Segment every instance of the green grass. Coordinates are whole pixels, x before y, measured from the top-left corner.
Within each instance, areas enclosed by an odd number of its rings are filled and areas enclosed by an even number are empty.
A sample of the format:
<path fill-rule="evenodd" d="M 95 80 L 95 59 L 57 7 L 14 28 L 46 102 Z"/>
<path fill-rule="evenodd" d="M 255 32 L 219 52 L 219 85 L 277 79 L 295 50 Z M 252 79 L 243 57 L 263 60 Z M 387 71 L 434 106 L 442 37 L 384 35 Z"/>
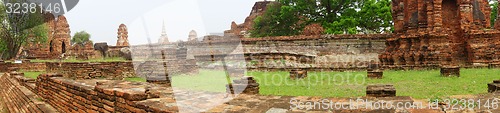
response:
<path fill-rule="evenodd" d="M 107 57 L 105 58 L 101 58 L 85 60 L 82 60 L 74 58 L 69 58 L 62 61 L 64 62 L 120 62 L 127 61 L 127 60 L 121 57 Z M 30 60 L 30 62 L 38 62 L 36 63 L 43 62 L 59 62 L 59 60 L 55 59 L 57 60 L 43 60 L 33 59 L 35 60 Z"/>
<path fill-rule="evenodd" d="M 25 77 L 30 78 L 37 79 L 37 77 L 41 74 L 45 72 L 23 72 Z"/>
<path fill-rule="evenodd" d="M 205 70 L 200 70 L 198 75 L 181 75 L 173 76 L 172 79 L 172 86 L 174 87 L 187 89 L 196 90 L 208 91 L 215 92 L 225 92 L 226 90 L 225 86 L 227 83 L 225 72 L 221 71 Z"/>
<path fill-rule="evenodd" d="M 500 79 L 500 69 L 461 69 L 461 77 L 441 77 L 439 71 L 440 70 L 433 70 L 419 71 L 415 70 L 411 71 L 384 71 L 384 79 L 370 79 L 366 78 L 366 72 L 309 72 L 308 78 L 301 80 L 290 80 L 288 77 L 288 72 L 250 72 L 249 75 L 254 76 L 260 84 L 260 93 L 264 95 L 276 95 L 299 96 L 311 96 L 334 97 L 357 97 L 366 95 L 365 94 L 367 84 L 393 84 L 397 90 L 397 96 L 410 96 L 419 99 L 425 99 L 437 97 L 445 97 L 455 95 L 463 95 L 487 93 L 487 84 L 495 80 Z"/>
<path fill-rule="evenodd" d="M 175 75 L 171 78 L 172 80 L 172 86 L 177 88 L 193 90 L 199 91 L 220 92 L 225 92 L 225 86 L 227 83 L 225 72 L 221 71 L 205 70 L 200 70 L 198 74 L 199 75 Z M 135 82 L 146 82 L 145 78 L 138 77 L 135 77 L 131 78 L 127 78 L 123 79 L 126 81 Z"/>

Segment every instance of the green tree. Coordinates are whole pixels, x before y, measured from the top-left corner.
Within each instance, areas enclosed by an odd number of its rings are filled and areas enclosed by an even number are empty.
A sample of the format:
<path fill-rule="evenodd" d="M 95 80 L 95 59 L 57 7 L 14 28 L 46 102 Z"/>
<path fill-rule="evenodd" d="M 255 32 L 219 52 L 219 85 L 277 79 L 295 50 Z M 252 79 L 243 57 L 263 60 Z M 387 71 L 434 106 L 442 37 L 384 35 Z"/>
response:
<path fill-rule="evenodd" d="M 15 57 L 19 50 L 21 46 L 27 44 L 27 38 L 31 38 L 30 42 L 45 42 L 47 39 L 47 26 L 44 22 L 44 18 L 41 10 L 37 10 L 41 8 L 37 8 L 36 12 L 24 13 L 6 13 L 6 8 L 3 1 L 0 4 L 0 20 L 3 21 L 0 27 L 0 45 L 1 57 L 4 59 L 11 59 Z M 30 3 L 26 0 L 14 0 L 9 3 Z"/>
<path fill-rule="evenodd" d="M 496 18 L 497 20 L 498 12 L 498 1 L 494 0 L 493 0 L 489 2 L 490 4 L 491 9 L 492 7 L 491 13 L 490 20 L 491 18 L 490 23 L 491 21 L 490 25 L 491 24 L 490 26 L 493 28 L 495 24 Z"/>
<path fill-rule="evenodd" d="M 271 3 L 268 7 L 267 11 L 261 16 L 258 16 L 254 21 L 253 30 L 250 31 L 252 37 L 278 36 L 289 35 L 295 35 L 299 33 L 302 27 L 303 29 L 303 25 L 299 24 L 299 19 L 297 13 L 295 13 L 293 7 L 288 6 L 284 6 L 280 3 Z"/>
<path fill-rule="evenodd" d="M 357 26 L 363 30 L 360 30 L 366 33 L 376 33 L 387 32 L 391 32 L 393 28 L 393 24 L 391 12 L 391 1 L 389 0 L 364 0 L 361 7 L 359 12 L 357 12 L 359 24 Z"/>
<path fill-rule="evenodd" d="M 90 39 L 91 37 L 91 35 L 85 31 L 81 31 L 76 33 L 75 34 L 71 40 L 72 43 L 75 44 L 79 44 L 83 46 L 84 44 L 88 43 L 92 43 Z"/>

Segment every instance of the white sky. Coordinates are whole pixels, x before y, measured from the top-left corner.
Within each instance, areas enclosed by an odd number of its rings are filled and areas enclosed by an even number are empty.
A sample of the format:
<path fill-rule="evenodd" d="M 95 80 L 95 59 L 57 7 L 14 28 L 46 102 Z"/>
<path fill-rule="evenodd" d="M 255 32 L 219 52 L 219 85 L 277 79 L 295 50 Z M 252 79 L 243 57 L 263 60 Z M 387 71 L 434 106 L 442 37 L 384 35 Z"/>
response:
<path fill-rule="evenodd" d="M 168 36 L 170 41 L 187 40 L 188 33 L 192 30 L 196 30 L 199 37 L 203 36 L 209 33 L 221 33 L 225 30 L 229 30 L 232 20 L 239 24 L 243 22 L 250 12 L 252 7 L 256 1 L 263 1 L 261 0 L 146 0 L 80 0 L 76 7 L 66 14 L 71 31 L 71 35 L 79 31 L 85 30 L 92 35 L 91 39 L 95 42 L 106 42 L 110 45 L 116 45 L 118 26 L 122 23 L 127 24 L 129 35 L 129 42 L 132 44 L 144 44 L 148 43 L 147 39 L 148 33 L 152 43 L 157 43 L 162 27 L 162 21 L 165 21 Z"/>

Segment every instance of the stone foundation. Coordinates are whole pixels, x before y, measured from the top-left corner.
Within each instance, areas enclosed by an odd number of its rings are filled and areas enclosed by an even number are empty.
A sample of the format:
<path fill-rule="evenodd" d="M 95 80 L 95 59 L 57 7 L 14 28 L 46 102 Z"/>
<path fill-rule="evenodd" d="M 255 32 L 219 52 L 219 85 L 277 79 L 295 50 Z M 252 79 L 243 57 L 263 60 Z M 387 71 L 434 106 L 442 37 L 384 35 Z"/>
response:
<path fill-rule="evenodd" d="M 246 77 L 242 77 L 242 78 L 238 80 L 234 80 L 232 84 L 226 85 L 227 90 L 226 88 L 227 93 L 231 94 L 235 94 L 235 92 L 241 92 L 241 94 L 245 94 L 254 95 L 259 94 L 259 84 L 255 81 L 253 77 L 247 76 Z"/>
<path fill-rule="evenodd" d="M 46 72 L 49 73 L 59 73 L 68 78 L 81 79 L 103 78 L 114 79 L 120 79 L 128 77 L 135 77 L 135 73 L 132 62 L 101 62 L 95 63 L 81 62 L 77 63 L 71 62 L 63 62 L 61 63 L 57 62 L 47 62 L 46 65 L 47 67 Z"/>
<path fill-rule="evenodd" d="M 369 97 L 395 97 L 396 95 L 396 90 L 393 85 L 368 85 L 366 89 L 366 96 Z"/>
<path fill-rule="evenodd" d="M 304 70 L 291 70 L 290 73 L 290 79 L 294 80 L 297 79 L 302 79 L 307 78 L 308 74 L 308 72 Z"/>
<path fill-rule="evenodd" d="M 368 70 L 367 75 L 368 78 L 377 79 L 382 79 L 383 77 L 383 71 L 379 70 L 371 70 L 373 71 L 369 71 Z"/>
<path fill-rule="evenodd" d="M 500 80 L 496 80 L 492 83 L 489 83 L 488 86 L 488 92 L 491 93 L 500 92 Z"/>
<path fill-rule="evenodd" d="M 441 76 L 449 77 L 451 76 L 455 76 L 460 77 L 460 67 L 456 66 L 443 66 L 445 67 L 441 67 L 440 74 L 441 72 Z"/>
<path fill-rule="evenodd" d="M 63 78 L 61 74 L 41 74 L 37 80 L 37 87 L 38 95 L 44 98 L 46 102 L 47 102 L 54 106 L 59 112 L 141 112 L 139 113 L 152 112 L 162 113 L 169 112 L 178 112 L 178 108 L 173 97 L 172 89 L 148 83 L 143 83 L 108 80 L 74 80 Z"/>

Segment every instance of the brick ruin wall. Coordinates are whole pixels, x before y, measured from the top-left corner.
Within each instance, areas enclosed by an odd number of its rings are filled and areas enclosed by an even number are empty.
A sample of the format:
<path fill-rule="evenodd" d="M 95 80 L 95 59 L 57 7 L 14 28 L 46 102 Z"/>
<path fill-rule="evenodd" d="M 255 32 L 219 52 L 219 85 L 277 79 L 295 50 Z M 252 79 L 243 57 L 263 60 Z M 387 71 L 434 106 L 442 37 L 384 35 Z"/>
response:
<path fill-rule="evenodd" d="M 18 82 L 10 79 L 11 75 L 8 73 L 4 73 L 6 74 L 0 75 L 0 98 L 5 106 L 8 112 L 13 113 L 42 113 L 45 111 L 38 105 L 40 104 L 34 103 L 38 101 L 32 96 L 36 96 L 33 92 L 22 86 L 22 83 L 18 83 Z"/>
<path fill-rule="evenodd" d="M 173 90 L 169 88 L 148 83 L 135 83 L 122 81 L 104 80 L 74 80 L 62 77 L 62 75 L 52 74 L 43 74 L 38 77 L 36 85 L 37 94 L 43 98 L 56 109 L 61 112 L 135 112 L 139 113 L 152 112 L 178 112 L 179 110 L 176 104 L 173 95 Z"/>
<path fill-rule="evenodd" d="M 22 71 L 41 72 L 46 70 L 46 66 L 45 63 L 37 63 L 26 61 L 22 61 L 24 62 L 20 64 L 8 62 L 0 62 L 0 72 L 8 72 L 9 70 L 9 68 L 15 67 Z"/>
<path fill-rule="evenodd" d="M 386 67 L 431 67 L 447 65 L 465 66 L 476 65 L 486 65 L 493 62 L 498 62 L 498 57 L 500 48 L 499 43 L 500 30 L 490 29 L 490 16 L 491 10 L 488 4 L 487 0 L 440 0 L 436 1 L 428 0 L 410 0 L 406 1 L 400 0 L 392 0 L 392 13 L 395 29 L 393 37 L 387 39 L 386 43 L 387 47 L 385 51 L 380 55 L 380 59 Z"/>
<path fill-rule="evenodd" d="M 59 73 L 68 78 L 81 79 L 105 78 L 112 79 L 117 79 L 121 80 L 123 78 L 132 77 L 136 77 L 132 62 L 99 62 L 95 63 L 83 62 L 61 62 L 63 63 L 55 62 L 47 62 L 46 65 L 46 72 L 49 73 Z"/>

